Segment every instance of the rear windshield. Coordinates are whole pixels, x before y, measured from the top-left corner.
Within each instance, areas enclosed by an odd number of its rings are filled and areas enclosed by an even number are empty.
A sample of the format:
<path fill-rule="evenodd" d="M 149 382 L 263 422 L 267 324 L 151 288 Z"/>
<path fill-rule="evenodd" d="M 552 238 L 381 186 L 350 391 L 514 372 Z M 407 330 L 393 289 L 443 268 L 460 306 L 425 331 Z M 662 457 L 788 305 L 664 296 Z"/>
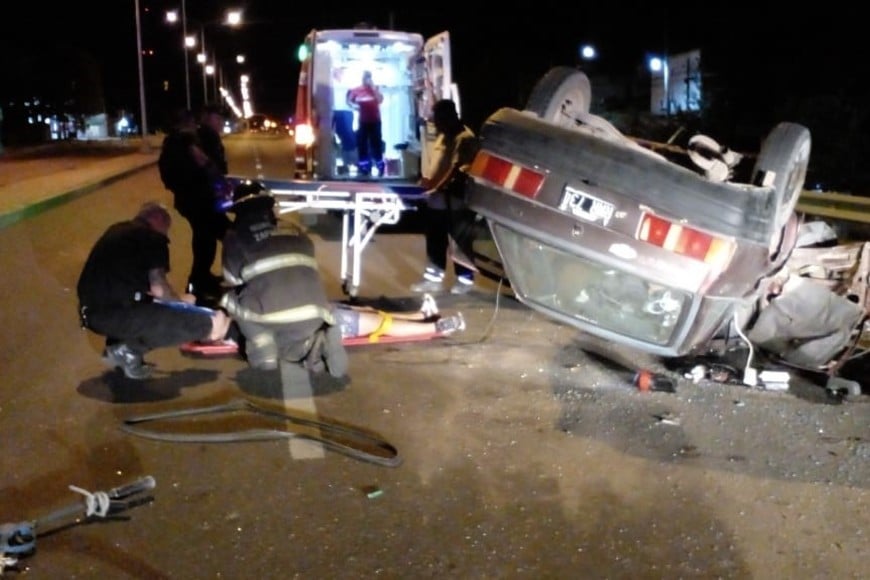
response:
<path fill-rule="evenodd" d="M 637 276 L 563 251 L 495 224 L 494 234 L 506 265 L 510 273 L 511 285 L 527 301 L 577 320 L 579 326 L 592 325 L 648 343 L 663 345 L 669 343 L 683 312 L 691 305 L 691 295 L 684 291 L 653 283 Z"/>

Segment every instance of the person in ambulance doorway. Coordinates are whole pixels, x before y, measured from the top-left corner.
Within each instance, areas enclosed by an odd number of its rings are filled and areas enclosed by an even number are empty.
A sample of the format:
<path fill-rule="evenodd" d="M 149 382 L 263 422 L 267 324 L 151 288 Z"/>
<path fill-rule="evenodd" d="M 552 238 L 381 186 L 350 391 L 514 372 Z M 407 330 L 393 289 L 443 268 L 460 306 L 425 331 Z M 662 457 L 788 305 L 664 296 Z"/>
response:
<path fill-rule="evenodd" d="M 192 306 L 195 300 L 194 295 L 177 293 L 166 279 L 170 269 L 168 232 L 172 222 L 169 211 L 158 202 L 148 202 L 141 206 L 134 218 L 111 225 L 97 241 L 89 253 L 77 283 L 80 319 L 83 327 L 105 337 L 104 363 L 114 368 L 120 368 L 128 378 L 141 380 L 151 376 L 154 365 L 144 362 L 144 354 L 152 349 L 183 344 L 190 341 L 223 340 L 231 323 L 225 312 Z"/>
<path fill-rule="evenodd" d="M 222 292 L 220 284 L 221 278 L 211 272 L 217 255 L 218 243 L 225 234 L 229 221 L 220 205 L 221 197 L 229 187 L 225 178 L 226 163 L 220 137 L 204 124 L 198 128 L 195 117 L 191 111 L 181 110 L 175 113 L 170 130 L 163 141 L 158 161 L 159 174 L 164 185 L 173 195 L 175 208 L 189 223 L 191 231 L 192 264 L 188 280 L 188 290 L 196 296 L 198 304 L 212 306 L 216 304 Z M 206 119 L 214 115 L 207 110 L 201 118 Z M 201 135 L 206 135 L 206 142 L 202 140 Z"/>
<path fill-rule="evenodd" d="M 451 294 L 465 294 L 474 288 L 474 271 L 470 266 L 471 246 L 475 228 L 476 214 L 466 206 L 464 190 L 466 174 L 479 148 L 479 141 L 475 134 L 460 120 L 454 101 L 442 98 L 433 105 L 433 121 L 438 134 L 430 177 L 423 179 L 421 183 L 427 190 L 423 216 L 426 224 L 425 241 L 427 263 L 421 280 L 411 286 L 411 291 L 417 293 L 436 293 L 442 291 L 446 272 L 448 250 L 452 241 L 456 251 L 452 251 L 456 280 L 450 290 Z M 464 260 L 458 258 L 464 254 Z"/>
<path fill-rule="evenodd" d="M 360 175 L 371 175 L 373 162 L 379 176 L 383 176 L 384 170 L 382 130 L 380 106 L 383 101 L 383 95 L 373 81 L 371 71 L 364 71 L 361 85 L 349 90 L 346 95 L 347 106 L 358 112 L 357 146 L 358 150 L 358 167 Z"/>

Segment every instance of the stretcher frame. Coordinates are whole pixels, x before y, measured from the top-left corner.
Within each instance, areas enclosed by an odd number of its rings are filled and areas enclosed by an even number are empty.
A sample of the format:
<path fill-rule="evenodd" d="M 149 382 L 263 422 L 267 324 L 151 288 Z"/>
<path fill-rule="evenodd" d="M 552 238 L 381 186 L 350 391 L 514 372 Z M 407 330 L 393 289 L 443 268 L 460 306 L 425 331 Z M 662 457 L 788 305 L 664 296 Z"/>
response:
<path fill-rule="evenodd" d="M 416 209 L 425 198 L 424 190 L 421 186 L 384 182 L 302 181 L 259 180 L 275 198 L 278 213 L 282 215 L 295 212 L 316 214 L 336 211 L 341 213 L 342 219 L 341 254 L 340 274 L 343 292 L 351 297 L 357 297 L 361 283 L 363 252 L 380 226 L 397 224 L 403 212 Z"/>
<path fill-rule="evenodd" d="M 240 355 L 238 343 L 226 341 L 202 342 L 192 341 L 180 345 L 179 349 L 183 355 L 198 358 L 234 357 Z M 388 344 L 426 341 L 446 336 L 441 333 L 434 332 L 430 333 L 410 336 L 395 336 L 385 335 L 377 336 L 367 335 L 363 336 L 343 337 L 342 344 L 346 347 L 381 344 Z"/>

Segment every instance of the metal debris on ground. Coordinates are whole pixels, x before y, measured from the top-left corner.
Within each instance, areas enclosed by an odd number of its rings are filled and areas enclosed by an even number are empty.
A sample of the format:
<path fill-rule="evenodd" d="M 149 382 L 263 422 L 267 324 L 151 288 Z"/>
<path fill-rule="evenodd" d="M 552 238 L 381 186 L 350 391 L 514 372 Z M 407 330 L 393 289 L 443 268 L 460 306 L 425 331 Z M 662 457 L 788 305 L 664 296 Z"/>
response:
<path fill-rule="evenodd" d="M 658 424 L 680 426 L 680 419 L 669 411 L 662 413 L 653 416 L 658 420 Z"/>
<path fill-rule="evenodd" d="M 379 497 L 383 495 L 383 490 L 377 486 L 371 485 L 373 486 L 364 486 L 363 491 L 369 499 L 374 499 Z"/>
<path fill-rule="evenodd" d="M 84 500 L 76 502 L 65 507 L 58 509 L 43 517 L 33 521 L 0 524 L 0 575 L 6 569 L 11 569 L 17 565 L 19 558 L 33 554 L 36 548 L 37 532 L 45 534 L 44 528 L 53 525 L 56 529 L 63 525 L 70 525 L 89 521 L 95 517 L 105 518 L 146 502 L 151 498 L 140 498 L 136 500 L 127 500 L 132 496 L 154 488 L 157 484 L 152 476 L 146 476 L 128 484 L 111 489 L 107 492 L 101 491 L 91 492 L 76 486 L 70 485 L 69 489 L 84 496 Z"/>
<path fill-rule="evenodd" d="M 776 391 L 787 391 L 789 387 L 790 374 L 786 371 L 763 370 L 759 375 L 759 378 L 765 390 Z"/>

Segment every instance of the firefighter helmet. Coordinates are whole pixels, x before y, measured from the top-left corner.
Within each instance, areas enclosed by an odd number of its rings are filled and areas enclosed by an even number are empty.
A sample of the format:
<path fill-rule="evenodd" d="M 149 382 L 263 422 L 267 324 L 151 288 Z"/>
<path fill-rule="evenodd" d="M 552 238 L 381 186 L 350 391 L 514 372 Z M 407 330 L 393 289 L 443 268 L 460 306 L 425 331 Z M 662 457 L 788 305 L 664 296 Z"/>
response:
<path fill-rule="evenodd" d="M 275 200 L 268 192 L 261 182 L 253 180 L 244 180 L 237 185 L 233 191 L 233 202 L 227 211 L 237 214 L 241 213 L 254 212 L 272 211 L 275 204 Z"/>

